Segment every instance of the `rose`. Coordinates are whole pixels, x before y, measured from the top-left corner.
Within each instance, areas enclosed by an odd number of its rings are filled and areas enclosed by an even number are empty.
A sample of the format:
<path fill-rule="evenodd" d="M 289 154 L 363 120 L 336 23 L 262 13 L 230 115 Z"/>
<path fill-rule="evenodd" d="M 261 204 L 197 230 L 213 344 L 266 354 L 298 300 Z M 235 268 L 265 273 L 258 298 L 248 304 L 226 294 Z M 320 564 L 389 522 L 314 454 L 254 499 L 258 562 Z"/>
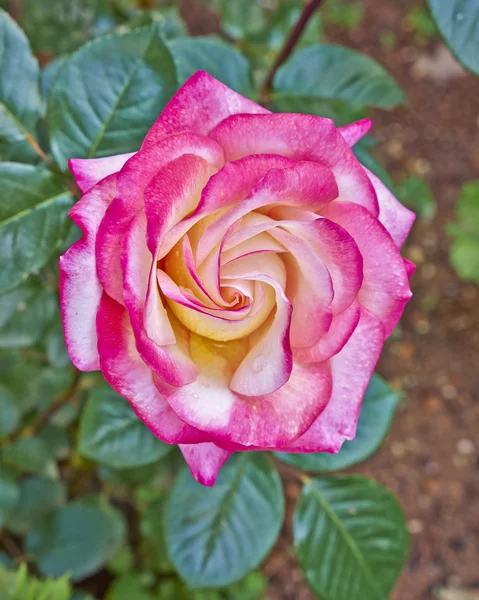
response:
<path fill-rule="evenodd" d="M 354 437 L 361 401 L 385 340 L 396 325 L 411 294 L 407 277 L 414 267 L 400 256 L 400 248 L 415 218 L 379 181 L 358 162 L 350 148 L 370 127 L 368 119 L 337 129 L 331 120 L 308 115 L 274 114 L 241 96 L 203 72 L 198 72 L 178 91 L 148 133 L 138 153 L 70 162 L 70 168 L 83 195 L 69 215 L 83 229 L 83 237 L 61 257 L 61 300 L 65 338 L 72 361 L 82 371 L 101 369 L 107 382 L 124 397 L 156 436 L 168 443 L 178 443 L 196 479 L 209 486 L 232 451 L 272 449 L 293 452 L 338 452 L 343 441 Z"/>

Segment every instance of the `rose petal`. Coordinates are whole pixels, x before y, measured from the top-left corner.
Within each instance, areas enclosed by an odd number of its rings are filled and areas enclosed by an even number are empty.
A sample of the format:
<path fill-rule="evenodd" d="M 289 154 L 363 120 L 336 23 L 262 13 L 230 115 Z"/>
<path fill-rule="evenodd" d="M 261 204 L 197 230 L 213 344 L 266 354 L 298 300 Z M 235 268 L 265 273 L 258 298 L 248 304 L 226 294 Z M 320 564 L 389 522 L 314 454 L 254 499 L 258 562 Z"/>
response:
<path fill-rule="evenodd" d="M 379 319 L 362 307 L 359 323 L 348 342 L 341 351 L 329 360 L 331 367 L 333 386 L 331 397 L 326 407 L 307 431 L 289 447 L 281 450 L 292 452 L 328 452 L 335 453 L 339 451 L 344 440 L 350 440 L 354 438 L 361 405 L 367 387 L 381 352 L 384 342 L 384 329 Z"/>
<path fill-rule="evenodd" d="M 339 127 L 338 129 L 341 134 L 347 142 L 349 146 L 353 146 L 371 129 L 372 125 L 372 121 L 369 119 L 363 119 L 344 126 Z"/>
<path fill-rule="evenodd" d="M 218 447 L 213 443 L 202 443 L 200 444 L 180 444 L 179 447 L 194 478 L 200 483 L 206 486 L 212 486 L 215 482 L 220 469 L 231 455 L 231 452 Z"/>
<path fill-rule="evenodd" d="M 146 226 L 144 213 L 140 212 L 132 221 L 125 234 L 122 245 L 121 262 L 124 278 L 124 300 L 135 337 L 138 351 L 145 362 L 152 369 L 164 380 L 173 385 L 183 385 L 194 380 L 197 374 L 197 370 L 191 359 L 178 343 L 169 318 L 157 293 L 158 300 L 156 320 L 158 328 L 155 332 L 155 341 L 148 336 L 145 327 L 143 314 L 150 270 L 153 261 L 146 244 L 145 230 Z"/>
<path fill-rule="evenodd" d="M 140 210 L 144 209 L 144 190 L 151 178 L 164 166 L 176 158 L 185 154 L 194 154 L 202 158 L 218 169 L 223 163 L 223 154 L 221 148 L 215 143 L 207 138 L 190 133 L 180 133 L 166 138 L 159 143 L 135 154 L 124 166 L 118 175 L 116 196 L 108 208 L 100 225 L 96 241 L 97 271 L 100 282 L 107 293 L 118 302 L 123 303 L 123 292 L 121 267 L 120 263 L 121 241 L 130 222 Z"/>
<path fill-rule="evenodd" d="M 291 343 L 293 347 L 306 347 L 315 344 L 328 330 L 331 324 L 332 316 L 330 305 L 334 295 L 331 277 L 325 265 L 318 256 L 304 240 L 278 228 L 270 231 L 271 235 L 282 243 L 290 252 L 283 257 L 287 272 L 287 281 L 286 294 L 293 307 L 291 327 Z"/>
<path fill-rule="evenodd" d="M 331 120 L 313 116 L 281 113 L 261 115 L 241 114 L 232 116 L 224 120 L 209 135 L 224 148 L 226 161 L 236 160 L 248 155 L 274 153 L 300 160 L 316 161 L 332 170 L 337 182 L 341 199 L 364 206 L 375 216 L 379 214 L 379 209 L 375 191 L 366 173 L 341 134 L 336 128 Z"/>
<path fill-rule="evenodd" d="M 366 171 L 375 189 L 379 204 L 379 220 L 384 226 L 398 247 L 401 248 L 407 237 L 416 218 L 415 214 L 400 203 L 378 177 L 365 168 Z"/>
<path fill-rule="evenodd" d="M 167 443 L 197 443 L 207 441 L 208 437 L 201 432 L 180 421 L 169 405 L 154 386 L 152 372 L 139 355 L 135 346 L 135 339 L 129 321 L 126 309 L 103 293 L 97 319 L 98 345 L 101 358 L 101 369 L 106 380 L 117 392 L 128 400 L 137 415 L 157 437 Z"/>
<path fill-rule="evenodd" d="M 292 354 L 290 342 L 290 330 L 292 307 L 279 282 L 280 276 L 275 273 L 273 265 L 277 262 L 279 266 L 282 262 L 274 256 L 263 256 L 248 257 L 234 262 L 223 269 L 222 279 L 241 279 L 261 281 L 272 286 L 276 293 L 276 310 L 269 325 L 258 341 L 248 353 L 237 368 L 230 382 L 230 389 L 240 394 L 248 396 L 258 396 L 266 394 L 271 394 L 283 386 L 289 379 L 292 369 Z M 270 258 L 275 258 L 274 263 Z"/>
<path fill-rule="evenodd" d="M 76 183 L 82 192 L 86 193 L 96 184 L 106 177 L 121 170 L 126 161 L 130 159 L 136 153 L 127 153 L 103 158 L 91 159 L 70 159 L 68 163 L 69 169 L 73 175 Z"/>
<path fill-rule="evenodd" d="M 60 300 L 66 346 L 73 364 L 80 370 L 87 371 L 99 369 L 99 358 L 97 349 L 96 316 L 102 293 L 102 289 L 96 275 L 95 240 L 98 228 L 106 209 L 114 197 L 116 190 L 116 175 L 112 175 L 90 190 L 70 211 L 70 217 L 83 231 L 83 237 L 72 245 L 60 259 Z"/>
<path fill-rule="evenodd" d="M 149 180 L 144 192 L 144 198 L 147 221 L 147 234 L 148 246 L 152 254 L 156 256 L 166 233 L 175 225 L 196 209 L 201 197 L 201 193 L 211 176 L 216 172 L 217 168 L 201 157 L 193 154 L 185 154 L 169 162 L 162 168 Z"/>
<path fill-rule="evenodd" d="M 293 354 L 295 359 L 306 363 L 315 363 L 327 360 L 338 353 L 348 341 L 356 328 L 360 317 L 360 306 L 358 301 L 356 301 L 342 312 L 334 316 L 328 331 L 315 345 L 305 348 L 294 348 Z"/>
<path fill-rule="evenodd" d="M 268 113 L 268 110 L 239 94 L 220 82 L 204 71 L 199 71 L 186 81 L 166 106 L 158 119 L 148 132 L 143 143 L 143 149 L 156 143 L 168 135 L 187 130 L 207 136 L 211 130 L 226 117 L 238 113 Z"/>
<path fill-rule="evenodd" d="M 404 262 L 395 243 L 381 223 L 367 212 L 363 207 L 341 202 L 334 202 L 326 207 L 322 212 L 326 217 L 342 226 L 354 239 L 363 258 L 363 282 L 358 297 L 362 305 L 381 319 L 388 335 L 392 332 L 403 312 L 406 303 L 412 296 Z"/>
<path fill-rule="evenodd" d="M 226 356 L 229 344 L 223 344 L 214 354 L 208 354 L 202 347 L 201 352 L 208 359 L 208 363 L 202 368 L 196 381 L 183 387 L 171 387 L 156 379 L 157 387 L 170 404 L 179 418 L 215 438 L 215 443 L 233 449 L 236 443 L 245 448 L 266 449 L 290 444 L 309 428 L 329 400 L 331 389 L 331 379 L 328 362 L 312 365 L 294 363 L 291 375 L 287 383 L 277 391 L 272 394 L 254 397 L 243 397 L 232 392 L 228 387 L 228 377 L 222 377 L 222 371 L 230 369 L 230 362 Z M 192 339 L 205 343 L 211 346 L 206 339 L 192 334 Z M 215 373 L 205 371 L 215 363 Z"/>
<path fill-rule="evenodd" d="M 163 258 L 179 240 L 184 235 L 202 219 L 223 209 L 234 206 L 244 200 L 251 190 L 271 169 L 289 167 L 294 165 L 296 161 L 277 155 L 259 155 L 246 157 L 240 160 L 225 164 L 215 175 L 211 177 L 202 194 L 200 202 L 194 213 L 176 226 L 167 234 L 160 253 L 159 258 Z"/>
<path fill-rule="evenodd" d="M 406 258 L 404 258 L 404 263 L 409 280 L 410 279 L 414 273 L 416 269 L 416 265 L 413 262 Z"/>
<path fill-rule="evenodd" d="M 264 176 L 253 188 L 246 198 L 208 227 L 199 242 L 196 255 L 197 264 L 201 264 L 220 240 L 226 230 L 243 216 L 255 210 L 268 206 L 273 207 L 278 204 L 291 205 L 305 208 L 315 211 L 337 198 L 338 194 L 337 184 L 331 171 L 319 164 L 307 161 L 302 161 L 288 168 L 270 170 Z"/>
<path fill-rule="evenodd" d="M 334 315 L 342 312 L 353 303 L 361 287 L 363 279 L 363 259 L 356 243 L 349 233 L 337 223 L 325 218 L 320 218 L 312 222 L 290 223 L 284 227 L 288 230 L 303 238 L 311 247 L 316 255 L 326 267 L 332 282 L 332 287 L 334 291 L 334 297 L 331 302 L 331 310 Z"/>

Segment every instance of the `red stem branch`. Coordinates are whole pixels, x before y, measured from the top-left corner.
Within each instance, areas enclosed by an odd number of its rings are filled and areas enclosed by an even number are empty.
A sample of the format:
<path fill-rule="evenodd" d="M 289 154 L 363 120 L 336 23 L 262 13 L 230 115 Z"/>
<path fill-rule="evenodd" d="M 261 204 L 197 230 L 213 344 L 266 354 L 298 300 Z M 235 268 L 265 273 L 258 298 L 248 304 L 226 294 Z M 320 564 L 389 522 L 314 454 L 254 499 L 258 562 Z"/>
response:
<path fill-rule="evenodd" d="M 262 87 L 261 93 L 262 103 L 269 103 L 269 97 L 275 75 L 280 66 L 285 62 L 290 55 L 297 44 L 303 32 L 311 17 L 321 4 L 322 0 L 309 0 L 298 19 L 294 27 L 291 31 L 269 72 Z"/>

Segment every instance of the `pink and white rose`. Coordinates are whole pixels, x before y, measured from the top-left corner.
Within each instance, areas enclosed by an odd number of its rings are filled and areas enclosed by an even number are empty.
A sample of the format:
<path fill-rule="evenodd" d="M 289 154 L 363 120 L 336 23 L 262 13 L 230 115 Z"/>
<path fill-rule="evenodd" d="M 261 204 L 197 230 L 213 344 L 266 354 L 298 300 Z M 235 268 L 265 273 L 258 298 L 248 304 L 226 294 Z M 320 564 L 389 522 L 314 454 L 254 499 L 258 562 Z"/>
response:
<path fill-rule="evenodd" d="M 274 450 L 293 452 L 337 452 L 344 440 L 353 439 L 362 399 L 385 340 L 396 325 L 411 294 L 408 278 L 414 267 L 399 252 L 415 218 L 377 178 L 361 165 L 349 148 L 371 128 L 369 119 L 338 128 L 329 119 L 299 114 L 273 114 L 200 71 L 183 85 L 150 129 L 138 153 L 95 159 L 71 159 L 70 168 L 83 195 L 69 215 L 83 229 L 83 237 L 61 257 L 61 302 L 66 343 L 73 363 L 83 371 L 100 369 L 110 385 L 130 402 L 135 412 L 156 436 L 168 443 L 179 444 L 194 476 L 203 484 L 212 485 L 221 466 L 233 451 Z"/>

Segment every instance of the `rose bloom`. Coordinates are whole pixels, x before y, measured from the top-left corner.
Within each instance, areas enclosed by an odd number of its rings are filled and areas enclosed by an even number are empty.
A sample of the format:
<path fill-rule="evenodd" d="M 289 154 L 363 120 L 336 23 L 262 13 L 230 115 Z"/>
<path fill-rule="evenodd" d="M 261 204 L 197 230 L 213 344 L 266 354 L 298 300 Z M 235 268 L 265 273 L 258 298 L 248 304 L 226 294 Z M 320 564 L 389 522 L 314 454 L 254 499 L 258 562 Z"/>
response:
<path fill-rule="evenodd" d="M 363 167 L 349 148 L 371 128 L 368 119 L 338 129 L 330 119 L 298 114 L 274 114 L 223 85 L 205 72 L 198 72 L 179 89 L 147 134 L 138 153 L 95 159 L 72 159 L 69 165 L 83 196 L 69 214 L 84 234 L 60 259 L 62 315 L 67 349 L 76 368 L 85 371 L 100 369 L 108 383 L 130 403 L 138 417 L 165 443 L 178 444 L 195 478 L 203 484 L 212 485 L 222 465 L 234 451 L 338 452 L 344 440 L 354 439 L 362 399 L 387 336 L 393 331 L 411 294 L 408 278 L 414 268 L 399 252 L 415 218 L 372 173 Z"/>

